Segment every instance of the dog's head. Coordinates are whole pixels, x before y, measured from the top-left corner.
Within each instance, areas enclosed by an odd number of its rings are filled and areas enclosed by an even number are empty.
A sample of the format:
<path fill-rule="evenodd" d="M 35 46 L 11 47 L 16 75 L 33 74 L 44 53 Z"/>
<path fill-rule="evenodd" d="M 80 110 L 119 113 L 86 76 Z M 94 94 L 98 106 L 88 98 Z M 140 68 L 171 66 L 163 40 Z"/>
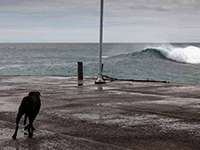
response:
<path fill-rule="evenodd" d="M 29 96 L 33 96 L 40 97 L 41 95 L 39 91 L 31 91 L 30 93 L 29 91 Z"/>

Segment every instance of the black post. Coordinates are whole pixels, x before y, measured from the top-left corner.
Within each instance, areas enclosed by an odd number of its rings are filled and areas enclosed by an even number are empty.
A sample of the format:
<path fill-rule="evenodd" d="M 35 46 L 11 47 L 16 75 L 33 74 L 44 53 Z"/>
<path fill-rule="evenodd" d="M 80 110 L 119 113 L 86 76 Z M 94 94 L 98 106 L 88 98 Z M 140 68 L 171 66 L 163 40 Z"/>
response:
<path fill-rule="evenodd" d="M 78 86 L 82 86 L 83 84 L 83 62 L 78 62 Z"/>
<path fill-rule="evenodd" d="M 103 72 L 104 64 L 102 62 L 101 72 Z M 102 77 L 103 79 L 103 74 Z"/>

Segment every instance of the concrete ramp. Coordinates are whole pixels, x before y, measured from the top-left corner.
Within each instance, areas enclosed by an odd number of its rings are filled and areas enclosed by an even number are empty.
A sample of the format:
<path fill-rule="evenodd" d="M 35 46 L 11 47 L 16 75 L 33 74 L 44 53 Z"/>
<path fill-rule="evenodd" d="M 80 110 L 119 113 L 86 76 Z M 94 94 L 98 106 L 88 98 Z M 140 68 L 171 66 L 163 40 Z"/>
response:
<path fill-rule="evenodd" d="M 103 85 L 95 85 L 93 79 L 86 79 L 83 87 L 78 88 L 76 78 L 52 77 L 12 76 L 14 77 L 0 77 L 0 149 L 10 150 L 14 149 L 25 150 L 29 149 L 38 150 L 56 149 L 61 150 L 122 150 L 132 149 L 137 150 L 200 150 L 200 87 L 196 86 L 191 86 L 179 85 L 168 83 L 162 83 L 119 81 L 109 82 Z M 15 119 L 17 110 L 22 98 L 31 90 L 39 90 L 41 93 L 42 106 L 40 114 L 34 123 L 36 130 L 32 139 L 27 138 L 23 133 L 23 127 L 21 124 L 19 129 L 18 139 L 15 141 L 11 139 L 15 126 Z"/>

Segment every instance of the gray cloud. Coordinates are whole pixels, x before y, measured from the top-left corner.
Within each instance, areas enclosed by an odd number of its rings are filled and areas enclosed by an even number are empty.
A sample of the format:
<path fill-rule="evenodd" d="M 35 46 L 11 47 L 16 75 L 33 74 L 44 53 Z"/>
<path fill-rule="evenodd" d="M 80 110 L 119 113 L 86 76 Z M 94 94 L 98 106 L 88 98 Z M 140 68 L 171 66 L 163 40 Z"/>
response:
<path fill-rule="evenodd" d="M 8 8 L 13 8 L 17 10 L 29 9 L 38 11 L 39 10 L 48 10 L 50 11 L 60 9 L 72 9 L 70 8 L 78 9 L 76 8 L 83 9 L 91 9 L 91 11 L 97 8 L 100 1 L 101 0 L 49 0 L 1 0 L 0 3 L 0 7 L 3 8 L 10 9 Z M 184 10 L 191 9 L 198 9 L 200 5 L 200 1 L 198 0 L 105 0 L 105 5 L 109 7 L 112 10 L 116 10 L 125 11 L 142 9 L 161 10 L 167 10 L 186 9 Z"/>
<path fill-rule="evenodd" d="M 105 0 L 105 39 L 108 41 L 149 41 L 153 40 L 161 41 L 165 40 L 170 41 L 195 41 L 200 39 L 200 36 L 196 35 L 200 30 L 200 23 L 199 19 L 200 11 L 200 0 Z M 73 36 L 72 40 L 83 41 L 96 41 L 96 35 L 98 34 L 99 14 L 99 6 L 100 0 L 25 0 L 0 0 L 0 34 L 5 34 L 5 32 L 10 33 L 5 37 L 0 37 L 0 41 L 4 41 L 10 39 L 14 40 L 19 39 L 24 39 L 21 35 L 30 35 L 30 39 L 37 40 L 36 36 L 43 32 L 45 36 L 43 40 L 58 40 L 65 39 L 70 41 L 70 38 L 63 36 L 68 35 Z M 119 32 L 124 33 L 117 36 L 116 34 Z M 54 34 L 57 36 L 52 36 Z M 121 38 L 120 36 L 124 34 Z M 87 35 L 85 31 L 87 31 Z"/>

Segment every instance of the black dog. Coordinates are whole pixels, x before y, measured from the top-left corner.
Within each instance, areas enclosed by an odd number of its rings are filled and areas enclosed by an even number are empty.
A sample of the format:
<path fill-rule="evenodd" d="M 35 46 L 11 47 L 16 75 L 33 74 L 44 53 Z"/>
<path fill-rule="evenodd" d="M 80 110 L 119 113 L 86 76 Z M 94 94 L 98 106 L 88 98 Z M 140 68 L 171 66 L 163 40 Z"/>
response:
<path fill-rule="evenodd" d="M 18 113 L 16 119 L 16 128 L 14 133 L 12 137 L 14 139 L 16 139 L 18 129 L 20 120 L 23 115 L 25 115 L 24 124 L 24 125 L 26 124 L 26 120 L 27 118 L 29 119 L 29 123 L 25 128 L 25 130 L 28 130 L 29 137 L 31 138 L 33 135 L 33 131 L 35 130 L 33 126 L 33 121 L 34 121 L 36 117 L 39 112 L 41 105 L 40 96 L 40 92 L 36 91 L 31 91 L 28 96 L 24 97 L 18 110 Z"/>

